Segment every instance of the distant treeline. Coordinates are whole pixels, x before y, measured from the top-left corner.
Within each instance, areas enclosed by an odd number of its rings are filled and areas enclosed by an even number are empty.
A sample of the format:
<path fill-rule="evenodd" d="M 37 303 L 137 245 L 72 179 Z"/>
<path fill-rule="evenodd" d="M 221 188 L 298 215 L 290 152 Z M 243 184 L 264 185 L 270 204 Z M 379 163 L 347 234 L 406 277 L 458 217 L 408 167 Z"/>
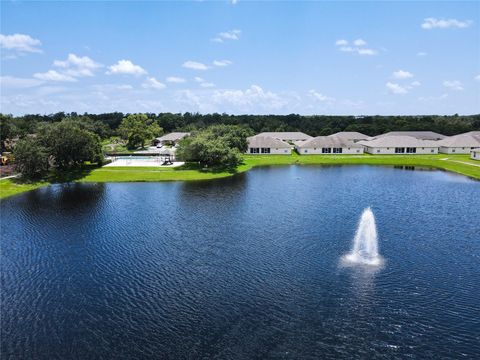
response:
<path fill-rule="evenodd" d="M 431 115 L 417 116 L 334 116 L 323 115 L 313 116 L 304 116 L 295 114 L 285 115 L 250 115 L 204 114 L 190 113 L 186 112 L 182 114 L 176 113 L 145 114 L 150 119 L 158 123 L 165 133 L 176 131 L 191 131 L 218 124 L 235 125 L 241 125 L 249 127 L 256 133 L 266 131 L 301 131 L 313 136 L 326 135 L 341 131 L 357 131 L 372 136 L 391 131 L 397 131 L 408 130 L 413 131 L 430 130 L 447 135 L 451 135 L 480 129 L 480 114 L 467 116 L 458 115 L 444 116 Z M 59 113 L 47 115 L 27 115 L 14 117 L 0 114 L 2 125 L 9 127 L 13 134 L 21 136 L 27 134 L 35 133 L 38 125 L 42 123 L 58 122 L 66 118 L 72 118 L 78 121 L 83 119 L 101 137 L 116 135 L 121 121 L 128 115 L 120 112 L 97 114 Z"/>

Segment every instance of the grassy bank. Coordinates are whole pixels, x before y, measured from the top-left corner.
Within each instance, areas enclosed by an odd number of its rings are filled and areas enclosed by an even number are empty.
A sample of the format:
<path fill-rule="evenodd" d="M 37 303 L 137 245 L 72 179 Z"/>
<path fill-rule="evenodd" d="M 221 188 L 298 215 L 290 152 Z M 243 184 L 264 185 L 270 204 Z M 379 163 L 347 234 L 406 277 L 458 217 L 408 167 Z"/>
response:
<path fill-rule="evenodd" d="M 468 155 L 413 155 L 409 156 L 395 155 L 390 156 L 386 155 L 305 155 L 292 154 L 294 155 L 259 155 L 255 156 L 245 155 L 244 162 L 235 172 L 206 170 L 187 165 L 179 168 L 127 167 L 86 168 L 72 173 L 56 174 L 45 182 L 29 183 L 20 183 L 15 179 L 0 180 L 0 199 L 53 183 L 74 181 L 79 182 L 146 182 L 169 181 L 188 181 L 224 178 L 242 172 L 247 171 L 256 166 L 295 165 L 366 165 L 389 166 L 416 166 L 440 169 L 468 176 L 480 180 L 480 163 L 470 159 Z"/>

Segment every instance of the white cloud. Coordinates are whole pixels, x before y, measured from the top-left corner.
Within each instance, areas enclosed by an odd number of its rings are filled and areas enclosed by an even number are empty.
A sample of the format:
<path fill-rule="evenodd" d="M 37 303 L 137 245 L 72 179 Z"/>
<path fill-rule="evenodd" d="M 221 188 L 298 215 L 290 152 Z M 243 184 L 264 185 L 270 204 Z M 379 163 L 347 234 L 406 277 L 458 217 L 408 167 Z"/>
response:
<path fill-rule="evenodd" d="M 309 95 L 316 100 L 322 102 L 331 102 L 335 101 L 335 99 L 322 94 L 313 89 L 309 90 Z"/>
<path fill-rule="evenodd" d="M 378 51 L 374 49 L 370 48 L 366 48 L 367 42 L 364 40 L 359 38 L 353 41 L 353 46 L 348 46 L 349 42 L 347 40 L 341 39 L 336 41 L 335 44 L 337 46 L 338 50 L 344 52 L 355 53 L 359 55 L 365 55 L 370 56 L 377 55 Z"/>
<path fill-rule="evenodd" d="M 215 84 L 210 82 L 203 82 L 199 84 L 201 85 L 200 86 L 204 88 L 210 88 L 215 87 Z"/>
<path fill-rule="evenodd" d="M 235 29 L 234 30 L 223 32 L 218 33 L 216 36 L 217 37 L 212 38 L 211 41 L 221 43 L 228 40 L 240 40 L 241 30 Z"/>
<path fill-rule="evenodd" d="M 233 106 L 236 110 L 248 112 L 255 111 L 257 112 L 262 111 L 275 111 L 280 109 L 288 103 L 278 94 L 268 91 L 263 90 L 259 85 L 252 85 L 247 90 L 216 90 L 213 94 L 212 98 L 215 104 L 219 104 L 225 106 Z"/>
<path fill-rule="evenodd" d="M 186 79 L 179 77 L 171 76 L 166 78 L 166 81 L 172 83 L 185 83 L 186 81 Z"/>
<path fill-rule="evenodd" d="M 214 60 L 213 63 L 213 65 L 220 67 L 224 67 L 232 64 L 233 63 L 229 60 Z"/>
<path fill-rule="evenodd" d="M 421 27 L 424 29 L 429 30 L 437 28 L 441 29 L 454 28 L 466 28 L 470 26 L 473 22 L 474 21 L 469 20 L 459 21 L 461 20 L 453 19 L 445 19 L 429 18 L 425 18 L 423 24 L 422 22 Z"/>
<path fill-rule="evenodd" d="M 205 81 L 203 78 L 199 77 L 194 77 L 194 79 L 196 82 L 200 82 L 200 83 Z"/>
<path fill-rule="evenodd" d="M 196 70 L 207 70 L 209 67 L 206 65 L 202 63 L 194 61 L 190 61 L 190 60 L 185 62 L 181 65 L 185 68 Z"/>
<path fill-rule="evenodd" d="M 33 76 L 38 79 L 46 81 L 52 81 L 69 82 L 73 82 L 77 81 L 77 79 L 69 75 L 60 73 L 54 70 L 50 70 L 44 73 L 35 73 Z"/>
<path fill-rule="evenodd" d="M 437 96 L 419 97 L 418 100 L 422 102 L 429 102 L 442 100 L 448 97 L 448 94 L 443 94 L 439 96 Z"/>
<path fill-rule="evenodd" d="M 38 86 L 44 83 L 44 82 L 38 79 L 30 78 L 20 78 L 9 76 L 0 76 L 0 86 L 6 88 L 29 88 Z"/>
<path fill-rule="evenodd" d="M 419 52 L 418 51 L 417 56 L 422 57 L 426 56 L 427 54 L 428 53 L 421 51 L 423 52 Z"/>
<path fill-rule="evenodd" d="M 21 52 L 29 52 L 38 53 L 43 51 L 39 47 L 41 44 L 40 40 L 32 38 L 31 36 L 25 34 L 21 34 L 15 33 L 17 34 L 7 35 L 0 34 L 0 46 L 5 49 L 10 50 Z"/>
<path fill-rule="evenodd" d="M 138 75 L 142 75 L 147 73 L 148 72 L 141 67 L 141 66 L 133 64 L 130 60 L 119 60 L 117 63 L 108 67 L 109 70 L 105 73 L 109 75 L 114 74 L 121 74 Z"/>
<path fill-rule="evenodd" d="M 480 74 L 474 77 L 475 80 L 480 81 Z"/>
<path fill-rule="evenodd" d="M 148 77 L 144 83 L 142 85 L 143 88 L 150 88 L 160 90 L 166 88 L 166 85 L 157 80 L 156 78 L 152 77 Z"/>
<path fill-rule="evenodd" d="M 463 86 L 461 82 L 457 80 L 453 80 L 451 81 L 445 80 L 447 81 L 443 81 L 443 86 L 451 90 L 456 91 L 460 91 L 464 90 Z"/>
<path fill-rule="evenodd" d="M 89 76 L 93 76 L 96 69 L 103 67 L 103 65 L 98 63 L 94 61 L 90 58 L 86 56 L 81 57 L 74 54 L 70 53 L 65 61 L 57 60 L 54 61 L 53 65 L 60 68 L 65 69 L 61 72 L 67 75 L 76 77 Z"/>
<path fill-rule="evenodd" d="M 116 88 L 119 90 L 131 90 L 134 88 L 130 85 L 126 84 L 120 84 L 122 85 L 118 85 Z"/>
<path fill-rule="evenodd" d="M 412 78 L 413 76 L 413 74 L 407 71 L 402 70 L 398 70 L 393 72 L 392 77 L 396 79 L 405 79 Z"/>
<path fill-rule="evenodd" d="M 421 86 L 421 82 L 417 81 L 413 81 L 410 85 L 414 87 L 416 87 Z"/>
<path fill-rule="evenodd" d="M 230 2 L 232 5 L 236 5 L 238 2 L 238 0 L 230 0 Z"/>
<path fill-rule="evenodd" d="M 396 94 L 401 94 L 399 95 L 407 94 L 408 92 L 407 88 L 395 83 L 387 82 L 386 85 L 387 88 L 391 93 Z"/>
<path fill-rule="evenodd" d="M 366 41 L 365 41 L 362 39 L 356 39 L 353 43 L 354 45 L 359 47 L 367 45 Z"/>
<path fill-rule="evenodd" d="M 335 44 L 337 46 L 346 46 L 348 45 L 348 41 L 344 39 L 340 39 L 336 41 Z"/>

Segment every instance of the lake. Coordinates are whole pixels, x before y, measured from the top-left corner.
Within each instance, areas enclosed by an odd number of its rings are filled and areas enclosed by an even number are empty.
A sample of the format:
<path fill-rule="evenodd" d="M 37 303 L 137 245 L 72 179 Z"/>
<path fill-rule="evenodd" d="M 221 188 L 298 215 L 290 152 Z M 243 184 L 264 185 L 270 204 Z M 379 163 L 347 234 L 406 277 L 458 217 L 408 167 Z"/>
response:
<path fill-rule="evenodd" d="M 309 359 L 476 358 L 480 353 L 480 182 L 447 172 L 361 166 L 329 167 L 290 166 L 258 168 L 232 178 L 203 182 L 81 184 L 54 185 L 1 201 L 1 359 Z M 382 266 L 344 266 L 339 259 L 350 250 L 361 212 L 370 205 L 376 218 Z"/>

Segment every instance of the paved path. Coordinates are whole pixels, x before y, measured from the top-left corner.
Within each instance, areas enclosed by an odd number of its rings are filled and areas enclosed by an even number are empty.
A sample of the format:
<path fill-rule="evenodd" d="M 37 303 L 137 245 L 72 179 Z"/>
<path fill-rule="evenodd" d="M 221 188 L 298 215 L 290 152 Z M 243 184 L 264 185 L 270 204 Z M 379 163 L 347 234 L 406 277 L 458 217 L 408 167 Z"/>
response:
<path fill-rule="evenodd" d="M 468 162 L 455 160 L 451 160 L 448 158 L 442 158 L 441 160 L 453 162 L 459 163 L 463 164 L 468 165 L 479 167 L 480 167 L 480 164 L 475 164 Z"/>
<path fill-rule="evenodd" d="M 12 175 L 10 176 L 5 177 L 1 178 L 0 179 L 1 180 L 8 179 L 18 177 L 18 175 Z"/>

